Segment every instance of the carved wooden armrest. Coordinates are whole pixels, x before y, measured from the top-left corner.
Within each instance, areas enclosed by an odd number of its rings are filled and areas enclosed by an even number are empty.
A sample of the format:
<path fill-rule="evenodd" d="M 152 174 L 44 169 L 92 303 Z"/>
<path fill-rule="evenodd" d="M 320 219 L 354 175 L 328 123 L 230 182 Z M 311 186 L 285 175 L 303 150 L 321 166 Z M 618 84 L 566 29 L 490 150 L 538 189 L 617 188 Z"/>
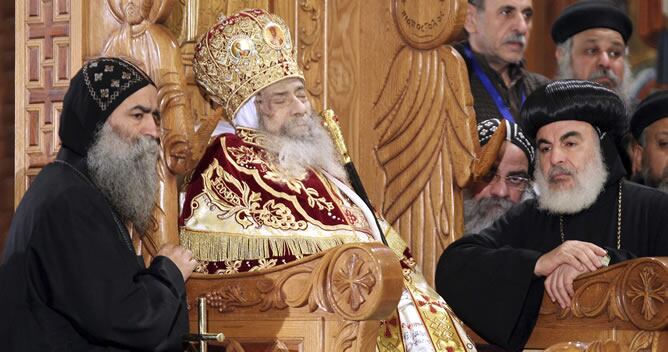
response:
<path fill-rule="evenodd" d="M 342 245 L 296 261 L 261 271 L 222 275 L 193 274 L 187 284 L 191 329 L 197 329 L 197 297 L 207 297 L 208 330 L 212 332 L 222 332 L 240 347 L 265 346 L 268 350 L 343 351 L 368 351 L 375 347 L 381 320 L 388 318 L 397 307 L 404 286 L 402 272 L 397 256 L 388 248 L 379 243 L 360 243 Z"/>
<path fill-rule="evenodd" d="M 640 345 L 657 345 L 660 337 L 668 342 L 668 303 L 668 257 L 657 257 L 653 258 L 639 258 L 623 262 L 612 266 L 579 276 L 574 282 L 574 295 L 570 307 L 562 310 L 558 304 L 551 302 L 547 294 L 544 295 L 538 320 L 527 347 L 536 348 L 544 348 L 560 342 L 571 341 L 591 342 L 612 339 L 633 350 Z"/>
<path fill-rule="evenodd" d="M 381 320 L 388 317 L 397 306 L 403 287 L 403 280 L 398 258 L 389 248 L 377 243 L 357 243 L 344 245 L 283 265 L 260 271 L 223 275 L 193 274 L 187 284 L 189 306 L 194 308 L 197 297 L 206 297 L 210 307 L 221 313 L 253 308 L 263 312 L 274 309 L 297 308 L 304 308 L 311 312 L 319 311 L 333 313 L 347 320 L 357 321 L 368 320 Z"/>

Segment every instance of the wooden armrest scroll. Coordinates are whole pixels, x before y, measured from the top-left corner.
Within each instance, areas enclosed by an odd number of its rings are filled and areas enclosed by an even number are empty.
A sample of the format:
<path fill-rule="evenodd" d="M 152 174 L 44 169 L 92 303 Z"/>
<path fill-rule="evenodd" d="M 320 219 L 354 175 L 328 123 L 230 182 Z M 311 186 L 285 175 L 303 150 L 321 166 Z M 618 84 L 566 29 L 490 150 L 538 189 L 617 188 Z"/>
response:
<path fill-rule="evenodd" d="M 242 273 L 221 276 L 215 275 L 193 274 L 188 283 L 189 305 L 194 307 L 197 297 L 206 297 L 209 306 L 219 313 L 225 313 L 242 310 L 258 310 L 262 313 L 273 309 L 298 308 L 307 307 L 309 312 L 321 311 L 336 314 L 346 320 L 356 321 L 369 320 L 380 320 L 388 317 L 397 306 L 403 287 L 402 273 L 397 257 L 389 248 L 377 243 L 359 243 L 342 245 L 327 251 L 313 255 L 303 259 L 262 271 Z"/>
<path fill-rule="evenodd" d="M 198 297 L 206 297 L 209 325 L 211 331 L 225 331 L 228 344 L 236 344 L 235 351 L 254 350 L 260 345 L 270 350 L 286 350 L 363 352 L 373 349 L 377 338 L 381 320 L 388 318 L 397 306 L 404 286 L 402 271 L 397 256 L 387 247 L 379 243 L 359 243 L 342 245 L 296 261 L 260 271 L 223 275 L 193 274 L 187 284 L 189 307 L 194 307 Z M 191 308 L 190 315 L 191 329 L 196 327 L 197 315 Z"/>
<path fill-rule="evenodd" d="M 544 348 L 564 341 L 601 341 L 608 339 L 619 341 L 630 348 L 637 345 L 645 345 L 644 340 L 650 341 L 655 348 L 664 340 L 668 341 L 668 315 L 668 257 L 650 257 L 630 260 L 612 266 L 579 276 L 574 282 L 574 295 L 570 307 L 562 310 L 557 304 L 550 301 L 548 295 L 544 295 L 538 320 L 527 347 L 534 348 Z"/>

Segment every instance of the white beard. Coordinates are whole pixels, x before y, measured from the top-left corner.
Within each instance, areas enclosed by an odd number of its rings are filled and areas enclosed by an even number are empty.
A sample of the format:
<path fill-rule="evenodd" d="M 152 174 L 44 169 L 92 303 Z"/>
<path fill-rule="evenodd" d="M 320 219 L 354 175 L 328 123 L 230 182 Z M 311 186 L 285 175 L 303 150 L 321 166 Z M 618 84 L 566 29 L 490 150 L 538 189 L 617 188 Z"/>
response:
<path fill-rule="evenodd" d="M 564 189 L 549 182 L 541 170 L 539 159 L 536 162 L 536 169 L 534 173 L 535 180 L 538 191 L 538 207 L 554 214 L 574 214 L 590 207 L 596 200 L 602 190 L 608 175 L 608 172 L 602 158 L 600 147 L 599 145 L 594 152 L 592 157 L 581 172 L 577 172 L 560 166 L 555 166 L 550 169 L 549 173 L 560 171 L 570 173 L 574 178 L 574 185 L 569 189 Z"/>
<path fill-rule="evenodd" d="M 287 123 L 281 130 L 279 134 L 269 134 L 267 149 L 276 155 L 279 169 L 290 177 L 300 178 L 305 175 L 307 168 L 312 168 L 316 170 L 321 170 L 347 183 L 348 179 L 347 174 L 341 162 L 330 136 L 321 124 L 321 117 L 313 115 L 307 120 L 308 130 L 305 134 L 294 133 L 294 123 Z M 260 128 L 266 132 L 261 118 Z"/>

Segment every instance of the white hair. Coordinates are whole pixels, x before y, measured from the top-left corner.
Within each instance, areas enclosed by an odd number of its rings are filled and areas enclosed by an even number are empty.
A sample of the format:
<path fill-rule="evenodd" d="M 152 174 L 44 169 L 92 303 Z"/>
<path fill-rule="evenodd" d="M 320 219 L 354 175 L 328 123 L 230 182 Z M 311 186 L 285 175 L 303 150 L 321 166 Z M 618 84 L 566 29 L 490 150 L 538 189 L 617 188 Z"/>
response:
<path fill-rule="evenodd" d="M 570 169 L 564 166 L 556 165 L 549 169 L 548 175 L 543 174 L 540 163 L 540 158 L 536 158 L 536 167 L 534 172 L 535 182 L 538 189 L 538 205 L 539 209 L 543 209 L 555 214 L 574 214 L 590 207 L 596 200 L 598 196 L 602 191 L 608 175 L 608 172 L 603 160 L 600 143 L 595 142 L 595 149 L 590 158 L 585 164 L 584 168 L 579 171 Z M 554 189 L 552 184 L 548 180 L 550 174 L 557 171 L 567 173 L 573 176 L 575 185 L 569 189 L 564 189 L 560 188 Z"/>
<path fill-rule="evenodd" d="M 339 159 L 338 154 L 328 133 L 322 125 L 320 117 L 309 110 L 307 119 L 308 131 L 306 135 L 296 136 L 291 132 L 292 124 L 288 123 L 282 127 L 278 134 L 271 134 L 265 128 L 262 117 L 255 104 L 255 97 L 252 97 L 240 108 L 233 121 L 235 127 L 245 127 L 257 129 L 270 134 L 267 143 L 266 148 L 275 154 L 279 169 L 289 177 L 301 178 L 308 168 L 320 169 L 343 181 L 348 182 L 347 174 Z M 228 123 L 220 125 L 220 129 L 229 132 L 233 127 Z"/>

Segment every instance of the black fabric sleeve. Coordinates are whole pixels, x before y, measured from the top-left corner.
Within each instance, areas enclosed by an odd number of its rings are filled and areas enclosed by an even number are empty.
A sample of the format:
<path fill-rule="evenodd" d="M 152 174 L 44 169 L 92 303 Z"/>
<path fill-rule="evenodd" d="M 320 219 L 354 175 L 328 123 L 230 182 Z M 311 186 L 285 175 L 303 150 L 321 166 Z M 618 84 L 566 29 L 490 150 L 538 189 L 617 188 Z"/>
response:
<path fill-rule="evenodd" d="M 512 208 L 500 219 L 480 234 L 467 235 L 451 244 L 441 256 L 437 268 L 435 280 L 437 290 L 453 309 L 458 317 L 484 339 L 507 350 L 521 350 L 531 334 L 539 311 L 544 289 L 543 278 L 539 278 L 534 275 L 535 264 L 543 253 L 538 250 L 528 249 L 526 239 L 535 236 L 531 219 L 532 213 L 526 213 L 527 204 L 522 204 Z"/>
<path fill-rule="evenodd" d="M 611 265 L 619 263 L 624 261 L 627 260 L 633 259 L 637 257 L 635 254 L 627 250 L 621 249 L 619 250 L 615 248 L 607 247 L 603 247 L 607 252 L 610 257 L 610 261 L 609 265 Z"/>
<path fill-rule="evenodd" d="M 135 255 L 122 239 L 108 206 L 99 194 L 86 185 L 69 190 L 66 196 L 59 197 L 55 203 L 42 212 L 36 221 L 35 237 L 28 249 L 28 271 L 31 281 L 47 305 L 67 318 L 79 333 L 92 343 L 144 350 L 176 350 L 182 336 L 187 333 L 187 314 L 184 303 L 185 288 L 182 276 L 174 264 L 168 258 L 158 257 L 148 269 L 143 268 L 136 259 Z"/>
<path fill-rule="evenodd" d="M 536 278 L 533 274 L 535 264 L 541 253 L 533 250 L 519 249 L 501 245 L 487 235 L 469 235 L 451 244 L 443 253 L 438 263 L 436 275 L 436 289 L 453 309 L 458 317 L 487 341 L 509 350 L 520 350 L 526 342 L 535 324 L 543 293 L 542 279 Z"/>

